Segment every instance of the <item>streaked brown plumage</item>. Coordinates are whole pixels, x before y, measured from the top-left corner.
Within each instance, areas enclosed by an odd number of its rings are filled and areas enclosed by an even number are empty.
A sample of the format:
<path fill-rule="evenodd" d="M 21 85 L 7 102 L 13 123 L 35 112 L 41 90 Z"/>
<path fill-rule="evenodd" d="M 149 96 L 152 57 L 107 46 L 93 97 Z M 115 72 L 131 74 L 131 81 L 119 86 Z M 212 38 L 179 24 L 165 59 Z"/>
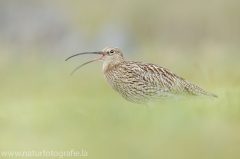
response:
<path fill-rule="evenodd" d="M 85 54 L 101 54 L 102 56 L 98 58 L 83 64 L 74 70 L 74 72 L 79 68 L 84 65 L 91 62 L 96 61 L 103 61 L 103 72 L 105 79 L 111 88 L 118 92 L 122 97 L 129 101 L 142 104 L 146 104 L 149 102 L 155 101 L 159 99 L 172 98 L 176 98 L 186 96 L 195 96 L 211 98 L 212 99 L 217 97 L 215 94 L 209 93 L 197 86 L 191 83 L 167 69 L 163 67 L 153 64 L 144 62 L 132 61 L 125 61 L 122 53 L 120 49 L 116 47 L 108 47 L 102 50 L 104 51 L 94 52 L 87 52 L 74 55 L 65 60 L 67 60 L 74 56 Z"/>

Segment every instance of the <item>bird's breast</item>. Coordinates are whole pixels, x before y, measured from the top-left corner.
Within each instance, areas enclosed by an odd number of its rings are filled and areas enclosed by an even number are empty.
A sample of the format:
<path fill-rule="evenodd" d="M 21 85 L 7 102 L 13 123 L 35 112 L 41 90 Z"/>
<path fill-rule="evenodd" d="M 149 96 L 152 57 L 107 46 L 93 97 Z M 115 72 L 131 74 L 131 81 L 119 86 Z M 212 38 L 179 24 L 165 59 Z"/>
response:
<path fill-rule="evenodd" d="M 119 82 L 120 82 L 119 76 L 120 76 L 117 72 L 113 71 L 107 71 L 109 72 L 104 72 L 104 77 L 109 86 L 116 91 L 118 91 L 120 86 Z"/>

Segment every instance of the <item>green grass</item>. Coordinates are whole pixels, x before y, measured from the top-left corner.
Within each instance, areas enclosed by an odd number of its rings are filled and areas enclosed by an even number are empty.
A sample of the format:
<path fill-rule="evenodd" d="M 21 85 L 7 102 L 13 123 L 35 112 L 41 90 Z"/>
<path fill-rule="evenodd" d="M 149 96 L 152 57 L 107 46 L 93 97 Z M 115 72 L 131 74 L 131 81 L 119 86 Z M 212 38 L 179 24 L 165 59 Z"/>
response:
<path fill-rule="evenodd" d="M 112 90 L 106 83 L 103 77 L 101 70 L 102 65 L 97 63 L 86 66 L 78 71 L 72 76 L 69 75 L 77 62 L 60 64 L 59 61 L 37 62 L 33 64 L 20 63 L 16 64 L 7 63 L 1 68 L 0 111 L 0 150 L 3 151 L 42 151 L 45 149 L 49 151 L 70 151 L 73 149 L 77 152 L 83 150 L 88 152 L 88 158 L 130 159 L 137 158 L 188 159 L 236 159 L 240 157 L 240 86 L 240 80 L 239 75 L 232 70 L 232 72 L 226 71 L 222 69 L 220 64 L 216 64 L 214 79 L 200 81 L 203 79 L 208 79 L 208 74 L 204 75 L 205 70 L 196 75 L 192 76 L 190 72 L 192 68 L 179 67 L 174 69 L 181 72 L 175 72 L 180 75 L 184 75 L 190 81 L 196 84 L 205 85 L 204 88 L 219 96 L 218 100 L 199 100 L 167 101 L 160 103 L 153 108 L 147 109 L 140 105 L 125 101 L 120 95 Z M 174 64 L 168 67 L 174 68 Z"/>

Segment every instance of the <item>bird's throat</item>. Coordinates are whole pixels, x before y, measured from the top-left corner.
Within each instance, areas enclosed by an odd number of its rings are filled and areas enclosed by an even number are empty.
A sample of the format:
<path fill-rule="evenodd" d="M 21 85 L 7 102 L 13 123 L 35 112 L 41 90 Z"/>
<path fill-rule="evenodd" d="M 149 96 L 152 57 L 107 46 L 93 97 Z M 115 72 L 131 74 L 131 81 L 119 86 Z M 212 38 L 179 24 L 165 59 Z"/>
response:
<path fill-rule="evenodd" d="M 119 66 L 119 64 L 120 66 L 123 61 L 124 63 L 124 60 L 122 59 L 118 59 L 120 60 L 107 61 L 103 61 L 103 72 L 107 72 L 113 70 L 113 69 L 117 69 Z"/>

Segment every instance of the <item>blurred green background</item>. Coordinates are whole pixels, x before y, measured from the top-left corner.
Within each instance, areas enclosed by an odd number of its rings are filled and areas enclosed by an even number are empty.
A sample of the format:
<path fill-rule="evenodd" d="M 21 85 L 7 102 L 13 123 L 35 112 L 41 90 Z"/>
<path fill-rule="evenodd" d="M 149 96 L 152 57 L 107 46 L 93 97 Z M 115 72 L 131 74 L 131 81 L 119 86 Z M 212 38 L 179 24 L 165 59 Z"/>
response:
<path fill-rule="evenodd" d="M 103 0 L 72 0 L 68 1 L 58 0 L 0 0 L 0 147 L 0 151 L 41 151 L 45 149 L 49 151 L 81 151 L 82 149 L 88 153 L 88 158 L 131 159 L 159 158 L 166 159 L 240 159 L 240 154 L 240 54 L 240 0 L 198 0 L 193 1 L 185 0 L 123 0 L 119 1 Z M 96 62 L 85 66 L 70 77 L 71 71 L 80 64 L 96 57 L 92 55 L 80 56 L 67 61 L 63 61 L 69 56 L 80 52 L 101 50 L 108 46 L 115 46 L 121 48 L 127 60 L 145 61 L 157 64 L 167 68 L 191 82 L 220 97 L 214 101 L 207 100 L 170 102 L 163 102 L 151 109 L 146 109 L 141 105 L 128 102 L 110 88 L 103 78 L 101 62 Z M 2 156 L 0 158 L 13 158 Z"/>

